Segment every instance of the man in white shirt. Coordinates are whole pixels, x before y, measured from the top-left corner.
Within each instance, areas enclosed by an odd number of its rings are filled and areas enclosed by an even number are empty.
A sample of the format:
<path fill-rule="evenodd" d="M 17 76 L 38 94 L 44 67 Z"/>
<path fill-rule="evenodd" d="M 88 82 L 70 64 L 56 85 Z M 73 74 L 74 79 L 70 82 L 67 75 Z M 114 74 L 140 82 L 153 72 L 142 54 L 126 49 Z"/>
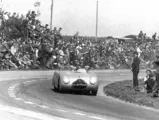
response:
<path fill-rule="evenodd" d="M 142 52 L 138 46 L 136 50 L 138 52 L 138 56 L 139 58 Z"/>
<path fill-rule="evenodd" d="M 16 55 L 15 54 L 17 51 L 16 44 L 13 44 L 11 48 L 11 51 L 12 55 Z"/>

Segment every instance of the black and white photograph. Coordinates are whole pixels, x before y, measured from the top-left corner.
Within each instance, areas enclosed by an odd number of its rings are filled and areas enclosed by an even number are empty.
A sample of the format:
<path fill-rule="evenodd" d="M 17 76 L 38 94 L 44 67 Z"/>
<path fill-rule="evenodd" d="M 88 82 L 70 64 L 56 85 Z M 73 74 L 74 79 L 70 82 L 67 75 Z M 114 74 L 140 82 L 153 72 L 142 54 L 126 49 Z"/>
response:
<path fill-rule="evenodd" d="M 159 120 L 159 13 L 159 0 L 0 0 L 0 120 Z"/>

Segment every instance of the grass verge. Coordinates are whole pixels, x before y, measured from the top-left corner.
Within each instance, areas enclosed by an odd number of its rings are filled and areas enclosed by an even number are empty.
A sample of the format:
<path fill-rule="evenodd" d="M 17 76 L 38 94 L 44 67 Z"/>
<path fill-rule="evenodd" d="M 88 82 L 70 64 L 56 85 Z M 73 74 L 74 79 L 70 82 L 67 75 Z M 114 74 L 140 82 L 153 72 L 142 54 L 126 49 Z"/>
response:
<path fill-rule="evenodd" d="M 144 91 L 135 91 L 132 85 L 133 85 L 132 80 L 123 80 L 125 81 L 120 81 L 110 84 L 108 84 L 108 85 L 104 87 L 104 91 L 106 95 L 114 97 L 127 102 L 134 103 L 140 105 L 156 108 L 158 108 L 159 110 L 159 98 L 153 98 L 152 99 L 151 94 L 148 94 Z M 139 80 L 139 85 L 140 83 L 141 88 L 143 88 L 143 80 Z"/>

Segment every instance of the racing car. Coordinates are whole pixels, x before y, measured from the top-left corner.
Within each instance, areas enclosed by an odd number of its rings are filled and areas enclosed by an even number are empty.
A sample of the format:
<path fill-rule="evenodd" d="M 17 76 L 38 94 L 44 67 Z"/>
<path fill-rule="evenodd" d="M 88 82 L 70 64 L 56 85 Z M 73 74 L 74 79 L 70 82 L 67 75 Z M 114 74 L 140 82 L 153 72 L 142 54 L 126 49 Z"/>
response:
<path fill-rule="evenodd" d="M 52 79 L 52 83 L 54 91 L 59 92 L 64 92 L 75 91 L 91 93 L 92 95 L 96 95 L 98 90 L 98 86 L 99 86 L 97 75 L 95 73 L 87 71 L 86 69 L 77 69 L 79 70 L 67 71 L 55 71 Z"/>

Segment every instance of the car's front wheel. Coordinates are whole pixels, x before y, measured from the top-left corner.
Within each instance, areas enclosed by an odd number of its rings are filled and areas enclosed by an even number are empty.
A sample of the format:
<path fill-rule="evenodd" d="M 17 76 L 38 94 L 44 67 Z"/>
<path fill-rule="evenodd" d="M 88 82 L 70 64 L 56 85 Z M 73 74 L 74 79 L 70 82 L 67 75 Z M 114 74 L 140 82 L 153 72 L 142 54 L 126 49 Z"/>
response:
<path fill-rule="evenodd" d="M 62 93 L 63 92 L 62 89 L 60 82 L 60 76 L 58 79 L 58 88 L 57 89 L 59 93 Z"/>
<path fill-rule="evenodd" d="M 96 96 L 98 91 L 97 90 L 93 90 L 92 92 L 91 90 L 92 95 Z"/>
<path fill-rule="evenodd" d="M 56 93 L 58 90 L 54 82 L 54 80 L 52 80 L 53 89 Z"/>
<path fill-rule="evenodd" d="M 54 87 L 54 91 L 57 92 L 58 92 L 58 88 L 56 88 L 55 84 Z"/>

